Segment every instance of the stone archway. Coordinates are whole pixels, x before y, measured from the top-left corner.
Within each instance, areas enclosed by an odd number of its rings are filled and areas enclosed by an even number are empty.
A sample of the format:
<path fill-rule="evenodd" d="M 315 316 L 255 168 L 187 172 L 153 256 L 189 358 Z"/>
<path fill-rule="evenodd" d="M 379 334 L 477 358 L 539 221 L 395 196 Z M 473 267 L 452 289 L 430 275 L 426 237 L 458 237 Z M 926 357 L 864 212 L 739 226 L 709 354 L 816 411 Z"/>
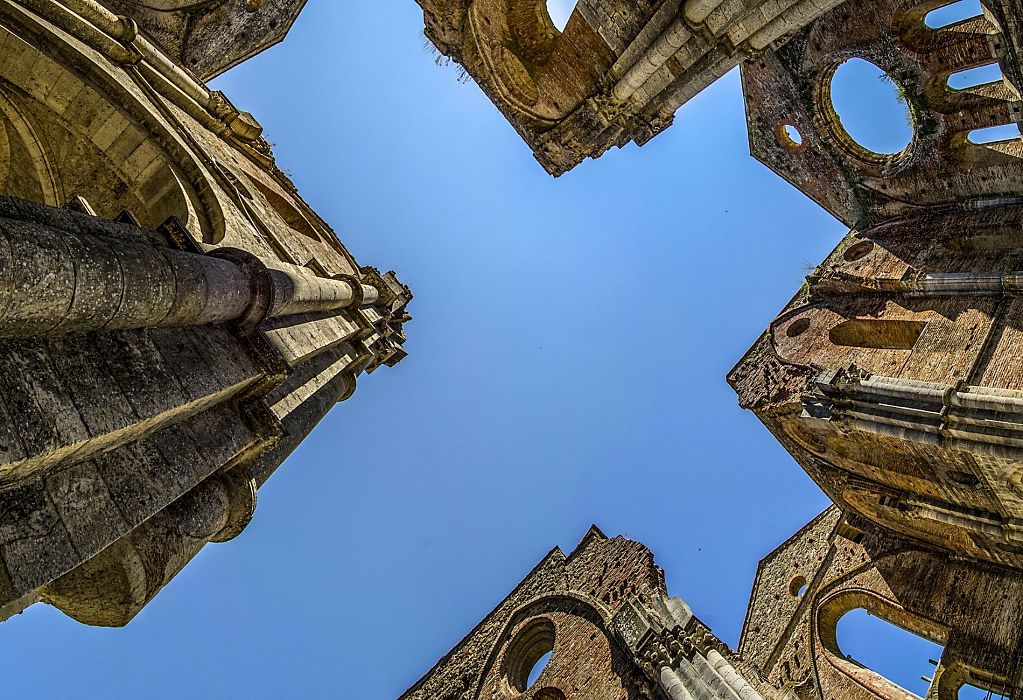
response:
<path fill-rule="evenodd" d="M 5 76 L 2 117 L 22 129 L 20 141 L 28 144 L 46 142 L 46 153 L 39 147 L 32 158 L 42 186 L 50 191 L 41 199 L 49 204 L 62 205 L 72 194 L 83 194 L 100 214 L 111 218 L 128 205 L 145 226 L 156 226 L 173 215 L 204 240 L 214 242 L 223 235 L 223 211 L 209 174 L 164 112 L 168 108 L 129 83 L 110 74 L 111 69 L 85 49 L 75 56 L 76 73 L 66 67 L 70 62 L 56 59 L 19 37 L 13 30 L 0 26 L 5 51 L 0 56 L 0 73 Z M 31 71 L 16 69 L 29 64 Z M 73 50 L 61 44 L 61 51 Z M 18 194 L 6 186 L 6 193 Z"/>
<path fill-rule="evenodd" d="M 0 88 L 0 191 L 19 197 L 43 202 L 55 206 L 63 203 L 63 196 L 49 158 L 30 119 L 5 91 Z"/>

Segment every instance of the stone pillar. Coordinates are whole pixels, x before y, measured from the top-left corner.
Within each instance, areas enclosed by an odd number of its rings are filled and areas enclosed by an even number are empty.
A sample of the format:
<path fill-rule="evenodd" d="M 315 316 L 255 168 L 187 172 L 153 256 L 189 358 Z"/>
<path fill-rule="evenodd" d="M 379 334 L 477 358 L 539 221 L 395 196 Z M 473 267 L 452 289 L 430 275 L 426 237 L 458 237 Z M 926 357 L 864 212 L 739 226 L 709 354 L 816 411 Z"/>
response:
<path fill-rule="evenodd" d="M 273 282 L 275 301 L 269 315 L 275 317 L 333 310 L 375 304 L 379 298 L 379 291 L 374 287 L 362 284 L 356 277 L 342 275 L 329 279 L 311 275 L 300 267 L 283 263 L 273 263 L 268 265 L 270 275 Z"/>
<path fill-rule="evenodd" d="M 0 336 L 9 337 L 167 326 L 202 325 L 227 321 L 239 317 L 251 303 L 248 283 L 241 269 L 227 261 L 207 256 L 155 247 L 140 237 L 138 242 L 70 232 L 22 221 L 0 219 Z"/>
<path fill-rule="evenodd" d="M 661 669 L 659 679 L 661 687 L 671 700 L 695 700 L 692 695 L 687 689 L 682 680 L 674 670 L 667 666 Z"/>
<path fill-rule="evenodd" d="M 688 20 L 695 24 L 702 24 L 717 7 L 721 5 L 723 0 L 687 0 L 685 8 L 685 15 Z"/>
<path fill-rule="evenodd" d="M 380 292 L 354 278 L 330 279 L 316 277 L 295 266 L 278 263 L 272 269 L 250 253 L 221 248 L 208 255 L 155 246 L 140 234 L 137 240 L 73 232 L 41 224 L 0 218 L 0 337 L 21 337 L 81 332 L 203 325 L 248 319 L 253 327 L 268 318 L 313 312 L 321 312 L 376 303 Z"/>
<path fill-rule="evenodd" d="M 212 477 L 102 552 L 40 590 L 41 598 L 76 620 L 91 625 L 113 627 L 125 626 L 208 542 L 222 542 L 236 537 L 249 522 L 255 509 L 256 484 L 245 476 L 230 475 Z"/>
<path fill-rule="evenodd" d="M 711 648 L 707 653 L 706 658 L 711 667 L 739 696 L 743 700 L 763 700 L 762 696 L 753 688 L 717 650 Z"/>
<path fill-rule="evenodd" d="M 683 655 L 675 659 L 674 668 L 677 675 L 686 685 L 697 700 L 736 700 L 736 695 L 726 683 L 705 663 L 701 664 L 702 668 L 697 666 L 698 661 L 705 661 L 698 651 L 693 656 L 692 661 Z"/>
<path fill-rule="evenodd" d="M 636 62 L 615 86 L 613 90 L 613 97 L 620 101 L 625 101 L 634 95 L 685 43 L 693 35 L 683 20 L 679 18 L 671 24 L 667 30 L 660 36 L 648 52 Z"/>

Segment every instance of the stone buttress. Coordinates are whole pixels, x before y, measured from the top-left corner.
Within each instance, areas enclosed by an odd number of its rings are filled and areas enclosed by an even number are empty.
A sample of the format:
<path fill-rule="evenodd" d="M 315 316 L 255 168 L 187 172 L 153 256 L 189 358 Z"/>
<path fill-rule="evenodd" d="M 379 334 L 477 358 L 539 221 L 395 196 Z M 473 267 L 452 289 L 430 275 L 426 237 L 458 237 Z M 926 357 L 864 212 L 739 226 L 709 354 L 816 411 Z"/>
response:
<path fill-rule="evenodd" d="M 333 405 L 352 396 L 359 376 L 402 360 L 409 291 L 393 274 L 359 265 L 326 223 L 309 208 L 277 166 L 256 120 L 194 77 L 212 75 L 282 37 L 302 2 L 145 3 L 84 0 L 0 0 L 0 514 L 0 619 L 42 599 L 88 625 L 126 625 L 207 543 L 237 537 L 254 514 L 258 489 Z M 248 37 L 210 52 L 204 31 Z"/>

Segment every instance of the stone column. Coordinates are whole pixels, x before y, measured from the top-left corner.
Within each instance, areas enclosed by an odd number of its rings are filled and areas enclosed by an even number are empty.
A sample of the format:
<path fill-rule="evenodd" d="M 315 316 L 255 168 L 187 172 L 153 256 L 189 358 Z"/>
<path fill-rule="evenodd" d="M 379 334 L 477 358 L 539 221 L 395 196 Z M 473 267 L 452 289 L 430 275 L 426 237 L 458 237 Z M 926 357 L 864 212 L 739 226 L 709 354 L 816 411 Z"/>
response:
<path fill-rule="evenodd" d="M 0 218 L 0 337 L 20 337 L 84 332 L 201 325 L 247 320 L 253 328 L 267 318 L 314 312 L 322 312 L 375 303 L 379 297 L 378 290 L 354 278 L 330 279 L 316 277 L 295 266 L 278 263 L 271 268 L 251 254 L 231 249 L 218 249 L 207 255 L 153 245 L 140 233 L 137 240 L 68 231 L 37 223 Z"/>
<path fill-rule="evenodd" d="M 717 650 L 711 648 L 707 653 L 706 658 L 711 667 L 739 696 L 743 700 L 763 700 L 762 696 L 755 690 Z"/>
<path fill-rule="evenodd" d="M 694 24 L 702 24 L 717 7 L 721 5 L 724 0 L 687 0 L 684 11 L 687 19 Z"/>
<path fill-rule="evenodd" d="M 155 247 L 140 237 L 138 242 L 64 231 L 29 222 L 0 219 L 0 336 L 9 337 L 167 326 L 200 325 L 227 321 L 239 317 L 252 302 L 246 277 L 235 264 L 212 257 Z"/>
<path fill-rule="evenodd" d="M 667 666 L 660 670 L 659 678 L 661 687 L 671 700 L 695 700 L 692 695 L 686 688 L 682 680 L 674 670 Z"/>
<path fill-rule="evenodd" d="M 42 599 L 78 621 L 95 626 L 119 627 L 127 624 L 207 543 L 227 541 L 238 535 L 249 522 L 255 509 L 256 484 L 243 475 L 230 474 L 212 477 L 99 554 L 41 589 Z"/>

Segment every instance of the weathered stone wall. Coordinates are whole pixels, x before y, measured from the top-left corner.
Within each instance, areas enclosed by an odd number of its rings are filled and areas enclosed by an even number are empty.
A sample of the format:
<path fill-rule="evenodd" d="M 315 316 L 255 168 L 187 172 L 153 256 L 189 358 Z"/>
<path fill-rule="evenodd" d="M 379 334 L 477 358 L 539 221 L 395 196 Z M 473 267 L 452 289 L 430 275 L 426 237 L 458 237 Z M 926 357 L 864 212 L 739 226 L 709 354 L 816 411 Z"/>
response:
<path fill-rule="evenodd" d="M 811 278 L 806 289 L 771 325 L 767 333 L 729 376 L 744 406 L 751 407 L 807 471 L 839 505 L 856 511 L 877 523 L 944 548 L 1014 566 L 1023 565 L 1011 523 L 1023 513 L 1012 403 L 1020 390 L 1017 333 L 1019 308 L 1001 281 L 1012 280 L 1019 249 L 999 250 L 1002 245 L 1016 246 L 1014 238 L 1003 234 L 1003 224 L 1018 215 L 1011 208 L 973 216 L 959 215 L 885 225 L 849 237 Z M 993 281 L 986 289 L 980 279 Z"/>
<path fill-rule="evenodd" d="M 102 0 L 103 4 L 115 12 L 129 17 L 170 56 L 184 68 L 203 80 L 208 80 L 269 47 L 282 41 L 303 8 L 307 0 L 214 0 L 210 2 L 195 2 L 188 0 Z"/>
<path fill-rule="evenodd" d="M 608 539 L 594 527 L 568 558 L 558 548 L 549 554 L 514 591 L 429 673 L 402 696 L 402 700 L 460 700 L 530 698 L 537 700 L 622 700 L 629 699 L 662 700 L 756 700 L 773 699 L 772 690 L 755 672 L 743 674 L 736 669 L 743 663 L 700 622 L 680 599 L 668 597 L 661 571 L 654 565 L 652 555 L 642 545 L 620 538 Z M 550 651 L 551 659 L 532 687 L 525 682 L 535 662 Z"/>
<path fill-rule="evenodd" d="M 1015 122 L 1019 94 L 1014 81 L 1019 74 L 1015 8 L 993 1 L 987 14 L 943 29 L 928 29 L 923 20 L 933 6 L 909 0 L 849 1 L 798 32 L 786 45 L 743 66 L 752 153 L 855 229 L 817 270 L 730 376 L 744 406 L 752 408 L 837 504 L 891 530 L 961 554 L 1016 567 L 1023 566 L 1016 523 L 1022 514 L 1018 401 L 1023 399 L 1018 346 L 1021 240 L 1019 236 L 1020 138 L 980 145 L 968 139 L 973 130 Z M 902 91 L 914 128 L 913 140 L 901 153 L 876 154 L 855 142 L 842 125 L 830 100 L 830 81 L 838 65 L 852 57 L 868 59 L 888 73 Z M 946 82 L 951 73 L 997 61 L 1006 79 L 966 90 L 953 90 Z M 798 130 L 798 143 L 785 128 Z"/>
<path fill-rule="evenodd" d="M 616 700 L 641 697 L 641 676 L 612 636 L 609 624 L 612 614 L 640 589 L 663 590 L 663 576 L 644 546 L 619 538 L 609 540 L 594 528 L 571 555 L 566 556 L 556 548 L 516 587 L 514 591 L 426 676 L 401 697 L 405 700 L 460 700 L 464 698 L 516 696 L 527 688 L 514 686 L 522 681 L 520 670 L 528 674 L 536 660 L 553 647 L 554 656 L 530 694 L 539 699 L 546 688 L 551 698 L 575 696 L 575 687 L 586 688 L 585 697 L 595 700 Z M 520 643 L 537 626 L 545 627 L 535 648 Z"/>
<path fill-rule="evenodd" d="M 1023 377 L 1020 360 L 1023 239 L 1020 234 L 1021 138 L 979 144 L 971 136 L 976 130 L 1019 122 L 1023 6 L 1007 0 L 986 0 L 984 15 L 936 30 L 924 25 L 927 12 L 950 3 L 903 0 L 763 3 L 704 0 L 646 3 L 583 0 L 562 35 L 551 31 L 542 8 L 511 3 L 422 0 L 429 38 L 477 80 L 553 175 L 630 140 L 643 143 L 669 124 L 677 107 L 741 62 L 752 154 L 854 229 L 795 296 L 728 377 L 743 406 L 753 411 L 836 504 L 761 563 L 738 655 L 688 636 L 654 635 L 661 644 L 634 658 L 671 698 L 728 697 L 717 656 L 749 686 L 741 696 L 806 700 L 910 697 L 905 691 L 843 657 L 834 628 L 841 616 L 857 606 L 947 646 L 928 697 L 952 700 L 964 683 L 1018 694 L 1023 516 Z M 874 153 L 850 137 L 831 101 L 831 80 L 840 65 L 851 58 L 864 58 L 884 70 L 901 91 L 915 133 L 909 146 L 895 154 Z M 1005 79 L 956 91 L 947 84 L 952 73 L 997 62 Z M 626 605 L 616 615 L 623 647 L 636 650 L 645 615 Z M 544 47 L 572 46 L 571 60 L 558 65 L 559 84 L 543 73 Z M 700 658 L 715 669 L 704 676 Z"/>
<path fill-rule="evenodd" d="M 850 226 L 864 228 L 900 217 L 918 217 L 924 208 L 974 200 L 994 201 L 1018 190 L 1021 175 L 1019 140 L 988 144 L 973 144 L 967 137 L 972 130 L 1015 123 L 1020 95 L 1010 79 L 959 91 L 948 86 L 947 79 L 952 73 L 999 61 L 1008 77 L 1017 71 L 1004 29 L 988 15 L 936 31 L 924 25 L 926 10 L 934 6 L 914 0 L 850 0 L 797 33 L 786 45 L 742 65 L 752 154 Z M 853 57 L 869 60 L 888 74 L 901 92 L 915 129 L 912 143 L 899 154 L 877 154 L 857 143 L 845 130 L 831 100 L 831 80 L 838 66 Z M 799 143 L 785 133 L 786 126 L 799 132 Z"/>
<path fill-rule="evenodd" d="M 196 80 L 189 70 L 208 75 L 265 46 L 269 34 L 254 32 L 252 21 L 282 36 L 302 2 L 225 2 L 191 6 L 110 2 L 139 21 L 145 32 L 92 0 L 0 2 L 0 419 L 0 603 L 0 619 L 41 598 L 87 624 L 125 625 L 204 545 L 236 537 L 254 514 L 256 491 L 332 406 L 353 395 L 359 375 L 402 360 L 408 291 L 394 275 L 359 265 L 278 168 L 256 121 Z M 248 40 L 222 41 L 236 32 Z"/>
<path fill-rule="evenodd" d="M 964 683 L 993 688 L 1009 697 L 1016 672 L 1023 630 L 1020 619 L 1023 596 L 1023 579 L 1018 571 L 972 564 L 926 548 L 866 524 L 851 525 L 834 509 L 823 514 L 760 563 L 740 646 L 742 656 L 762 668 L 774 686 L 793 690 L 800 699 L 849 698 L 905 698 L 909 695 L 886 678 L 848 659 L 837 644 L 836 627 L 843 614 L 859 608 L 945 647 L 928 698 L 951 700 Z"/>
<path fill-rule="evenodd" d="M 750 55 L 758 54 L 830 9 L 841 4 L 841 0 L 796 0 L 792 2 L 737 2 L 717 0 L 641 0 L 585 0 L 579 3 L 563 34 L 554 28 L 542 0 L 515 2 L 507 0 L 418 0 L 424 11 L 427 35 L 442 54 L 460 63 L 519 131 L 545 169 L 558 176 L 588 157 L 598 157 L 610 148 L 634 141 L 642 145 L 672 123 L 675 110 Z"/>

